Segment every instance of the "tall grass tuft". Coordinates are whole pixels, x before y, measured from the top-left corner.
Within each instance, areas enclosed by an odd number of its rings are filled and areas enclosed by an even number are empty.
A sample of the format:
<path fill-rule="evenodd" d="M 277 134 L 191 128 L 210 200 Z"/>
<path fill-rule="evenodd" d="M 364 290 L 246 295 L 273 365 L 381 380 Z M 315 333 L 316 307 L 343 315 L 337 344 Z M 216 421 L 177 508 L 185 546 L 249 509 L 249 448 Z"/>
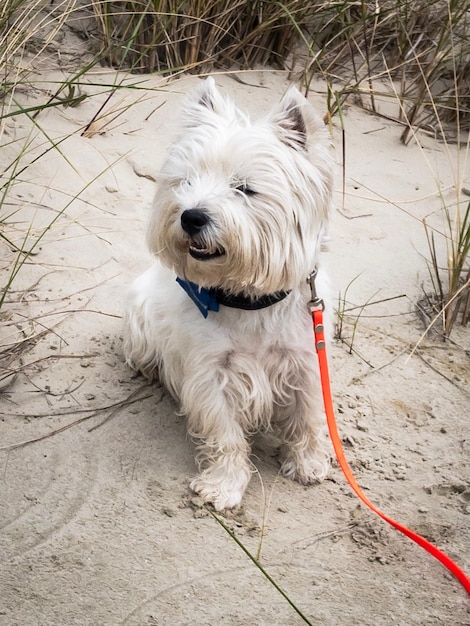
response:
<path fill-rule="evenodd" d="M 148 72 L 161 71 L 173 73 L 183 69 L 198 72 L 207 72 L 216 67 L 230 67 L 236 64 L 244 68 L 252 67 L 257 64 L 283 65 L 297 41 L 297 25 L 305 26 L 311 14 L 311 2 L 304 0 L 288 0 L 284 3 L 253 0 L 135 0 L 111 2 L 92 0 L 93 8 L 100 27 L 102 39 L 101 52 L 111 65 L 120 65 L 126 56 L 129 65 L 136 71 Z"/>
<path fill-rule="evenodd" d="M 447 262 L 440 260 L 434 231 L 425 223 L 426 234 L 431 257 L 428 264 L 434 291 L 432 295 L 427 295 L 425 299 L 437 313 L 436 318 L 442 318 L 442 324 L 444 337 L 448 338 L 455 324 L 469 325 L 470 319 L 470 200 L 465 206 L 463 202 L 455 207 L 454 216 L 446 205 L 442 208 L 445 221 L 445 234 L 447 257 Z M 423 300 L 419 304 L 423 309 Z"/>
<path fill-rule="evenodd" d="M 344 95 L 353 94 L 372 110 L 377 110 L 375 101 L 380 80 L 391 77 L 396 83 L 401 103 L 409 121 L 415 126 L 434 128 L 436 108 L 442 121 L 454 122 L 458 113 L 461 126 L 470 126 L 470 12 L 468 2 L 459 0 L 385 0 L 381 2 L 366 0 L 351 2 L 345 0 L 338 2 L 315 2 L 310 26 L 303 36 L 309 54 L 304 66 L 304 81 L 310 80 L 314 74 L 319 73 L 330 82 L 340 85 Z M 406 127 L 401 139 L 405 144 L 408 140 L 409 131 Z M 428 100 L 431 93 L 434 105 Z"/>

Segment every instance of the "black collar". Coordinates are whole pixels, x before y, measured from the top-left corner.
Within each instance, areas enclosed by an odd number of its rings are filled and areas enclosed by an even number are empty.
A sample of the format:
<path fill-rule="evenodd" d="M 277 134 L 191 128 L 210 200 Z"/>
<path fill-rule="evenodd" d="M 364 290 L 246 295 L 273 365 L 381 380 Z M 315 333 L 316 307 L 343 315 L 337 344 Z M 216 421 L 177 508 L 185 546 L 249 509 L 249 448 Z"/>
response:
<path fill-rule="evenodd" d="M 219 304 L 229 307 L 245 310 L 258 310 L 266 308 L 283 300 L 289 295 L 290 291 L 279 291 L 271 294 L 267 294 L 254 299 L 243 295 L 244 294 L 229 294 L 220 289 L 214 289 L 213 291 Z"/>
<path fill-rule="evenodd" d="M 271 294 L 267 294 L 254 299 L 240 294 L 230 294 L 219 288 L 212 288 L 210 289 L 202 288 L 192 282 L 177 278 L 177 282 L 181 286 L 196 305 L 204 317 L 207 317 L 209 311 L 218 311 L 220 305 L 243 310 L 258 310 L 266 308 L 283 300 L 289 295 L 290 291 L 279 291 Z"/>

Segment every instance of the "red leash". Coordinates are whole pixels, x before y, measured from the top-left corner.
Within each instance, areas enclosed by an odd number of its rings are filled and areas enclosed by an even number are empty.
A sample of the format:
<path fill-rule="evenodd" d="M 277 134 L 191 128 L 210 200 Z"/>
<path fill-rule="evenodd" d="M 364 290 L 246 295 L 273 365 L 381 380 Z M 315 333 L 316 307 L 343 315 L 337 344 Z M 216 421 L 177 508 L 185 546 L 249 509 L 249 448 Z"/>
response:
<path fill-rule="evenodd" d="M 470 579 L 458 565 L 444 553 L 426 539 L 384 514 L 369 500 L 360 487 L 354 476 L 346 458 L 336 424 L 329 378 L 329 374 L 323 323 L 323 302 L 317 297 L 314 284 L 315 273 L 309 277 L 312 293 L 312 299 L 309 303 L 313 321 L 315 340 L 315 345 L 318 356 L 324 403 L 330 437 L 340 466 L 350 486 L 363 503 L 384 520 L 423 548 L 444 565 L 458 580 L 470 596 Z"/>

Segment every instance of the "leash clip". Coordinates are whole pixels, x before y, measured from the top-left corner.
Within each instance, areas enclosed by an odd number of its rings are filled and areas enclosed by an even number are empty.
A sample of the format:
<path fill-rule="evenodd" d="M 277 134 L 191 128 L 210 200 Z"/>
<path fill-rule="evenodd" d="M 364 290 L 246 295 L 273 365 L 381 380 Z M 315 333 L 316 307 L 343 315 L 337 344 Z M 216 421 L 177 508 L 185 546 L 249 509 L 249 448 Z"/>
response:
<path fill-rule="evenodd" d="M 316 310 L 320 310 L 324 311 L 325 307 L 324 302 L 318 295 L 316 289 L 315 280 L 318 273 L 318 270 L 315 268 L 309 275 L 307 278 L 307 282 L 310 288 L 311 295 L 311 299 L 308 301 L 307 306 L 310 313 Z"/>

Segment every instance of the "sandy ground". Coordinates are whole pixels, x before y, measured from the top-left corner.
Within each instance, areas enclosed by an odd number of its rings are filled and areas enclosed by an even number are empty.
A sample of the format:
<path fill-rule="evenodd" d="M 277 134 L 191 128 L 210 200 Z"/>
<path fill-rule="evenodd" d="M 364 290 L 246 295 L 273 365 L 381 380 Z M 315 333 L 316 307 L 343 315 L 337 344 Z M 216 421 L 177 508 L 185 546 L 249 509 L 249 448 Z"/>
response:
<path fill-rule="evenodd" d="M 144 232 L 156 174 L 172 133 L 181 96 L 199 79 L 186 77 L 166 85 L 157 77 L 135 76 L 127 79 L 141 89 L 118 90 L 103 110 L 113 114 L 94 123 L 85 137 L 80 133 L 106 98 L 100 87 L 123 77 L 103 71 L 88 75 L 87 98 L 77 108 L 51 108 L 37 118 L 41 131 L 22 116 L 7 119 L 0 162 L 7 166 L 30 135 L 31 141 L 23 162 L 31 161 L 55 140 L 58 146 L 30 165 L 8 195 L 9 235 L 19 245 L 33 219 L 31 239 L 56 218 L 14 281 L 1 315 L 5 374 L 0 401 L 0 625 L 291 625 L 305 623 L 188 490 L 188 480 L 195 472 L 193 445 L 186 436 L 184 419 L 162 387 L 150 387 L 126 367 L 121 356 L 121 309 L 128 283 L 151 262 L 144 246 Z M 469 567 L 469 435 L 470 329 L 457 329 L 450 344 L 429 334 L 410 357 L 425 328 L 415 312 L 415 304 L 429 284 L 422 217 L 440 226 L 436 179 L 451 202 L 458 149 L 447 154 L 443 144 L 422 134 L 423 149 L 399 144 L 400 127 L 351 105 L 345 112 L 346 144 L 346 196 L 341 195 L 341 135 L 337 119 L 333 130 L 338 162 L 336 205 L 328 257 L 334 290 L 348 302 L 341 335 L 328 349 L 339 426 L 348 458 L 366 494 L 385 512 L 430 539 L 468 571 Z M 362 506 L 335 465 L 325 483 L 307 488 L 281 478 L 273 442 L 260 438 L 255 444 L 253 460 L 260 474 L 253 475 L 242 509 L 224 518 L 239 540 L 256 556 L 312 624 L 378 626 L 393 625 L 470 625 L 466 592 L 439 563 Z M 229 76 L 217 76 L 219 87 L 252 112 L 267 111 L 287 88 L 285 73 L 255 72 L 243 75 L 244 86 Z M 323 114 L 327 105 L 323 86 L 319 85 L 310 98 Z M 1 259 L 5 279 L 12 256 L 11 249 L 2 242 Z M 51 70 L 42 75 L 44 91 L 63 74 Z M 22 96 L 24 103 L 44 102 L 44 93 L 35 90 Z"/>

